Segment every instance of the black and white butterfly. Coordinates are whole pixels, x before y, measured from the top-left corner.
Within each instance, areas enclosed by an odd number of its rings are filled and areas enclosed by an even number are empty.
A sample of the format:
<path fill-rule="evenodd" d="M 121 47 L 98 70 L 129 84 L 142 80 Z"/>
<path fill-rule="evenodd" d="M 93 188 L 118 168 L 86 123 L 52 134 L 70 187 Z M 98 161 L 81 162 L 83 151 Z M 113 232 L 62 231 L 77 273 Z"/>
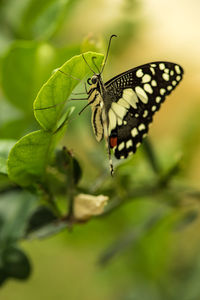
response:
<path fill-rule="evenodd" d="M 88 92 L 88 103 L 91 107 L 92 113 L 92 124 L 95 137 L 99 143 L 105 137 L 109 155 L 111 174 L 113 174 L 113 166 L 111 158 L 111 150 L 112 148 L 117 159 L 127 158 L 130 154 L 135 153 L 137 149 L 140 145 L 143 139 L 147 134 L 149 128 L 149 124 L 152 122 L 154 113 L 159 110 L 162 103 L 167 95 L 171 93 L 182 79 L 183 73 L 183 68 L 179 65 L 175 63 L 163 61 L 148 63 L 124 72 L 114 77 L 105 83 L 103 81 L 101 76 L 105 63 L 100 72 L 96 73 L 90 78 L 88 82 L 91 86 Z M 111 36 L 105 61 L 106 63 L 111 40 Z"/>

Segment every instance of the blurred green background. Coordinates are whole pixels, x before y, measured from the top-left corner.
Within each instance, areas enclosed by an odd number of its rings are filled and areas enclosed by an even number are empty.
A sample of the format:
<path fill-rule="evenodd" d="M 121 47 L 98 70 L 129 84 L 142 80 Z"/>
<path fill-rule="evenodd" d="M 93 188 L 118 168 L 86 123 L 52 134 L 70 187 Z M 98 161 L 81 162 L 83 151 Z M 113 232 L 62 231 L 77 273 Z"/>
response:
<path fill-rule="evenodd" d="M 83 225 L 78 225 L 70 232 L 64 231 L 56 236 L 42 240 L 27 241 L 21 243 L 32 262 L 33 269 L 31 277 L 25 282 L 9 280 L 0 291 L 0 299 L 5 300 L 43 299 L 122 300 L 179 300 L 200 300 L 200 243 L 199 232 L 200 220 L 198 216 L 200 195 L 199 191 L 200 173 L 200 93 L 199 89 L 200 75 L 200 35 L 199 2 L 195 0 L 160 1 L 114 0 L 107 1 L 103 0 L 0 0 L 0 69 L 1 79 L 0 102 L 0 139 L 16 140 L 39 127 L 34 118 L 32 104 L 41 86 L 50 76 L 53 70 L 61 65 L 72 56 L 88 50 L 100 51 L 104 53 L 111 33 L 119 37 L 113 41 L 108 62 L 103 75 L 105 81 L 119 73 L 135 66 L 157 60 L 166 60 L 179 63 L 185 70 L 184 78 L 179 87 L 170 96 L 156 115 L 149 134 L 158 159 L 165 171 L 177 164 L 180 170 L 173 179 L 175 193 L 164 188 L 155 193 L 148 192 L 147 185 L 157 180 L 142 146 L 135 156 L 119 166 L 116 171 L 120 175 L 106 181 L 107 189 L 116 189 L 119 180 L 131 177 L 129 184 L 137 184 L 141 187 L 145 187 L 147 192 L 120 206 L 107 216 L 97 218 Z M 108 166 L 104 144 L 98 144 L 93 135 L 90 120 L 90 110 L 85 111 L 79 118 L 78 113 L 84 105 L 82 101 L 69 104 L 77 107 L 61 144 L 70 148 L 81 163 L 84 173 L 81 185 L 90 183 L 91 193 L 93 188 L 93 182 Z"/>

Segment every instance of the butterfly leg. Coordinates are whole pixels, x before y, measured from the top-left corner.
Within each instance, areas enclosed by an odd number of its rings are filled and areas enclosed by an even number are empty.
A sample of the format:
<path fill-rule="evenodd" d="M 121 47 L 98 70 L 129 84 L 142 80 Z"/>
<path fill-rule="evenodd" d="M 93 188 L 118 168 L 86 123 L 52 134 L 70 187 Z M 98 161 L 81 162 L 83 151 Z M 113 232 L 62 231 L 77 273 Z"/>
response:
<path fill-rule="evenodd" d="M 110 147 L 108 148 L 109 162 L 111 176 L 115 175 L 114 174 L 114 170 L 112 160 L 110 149 Z"/>
<path fill-rule="evenodd" d="M 70 94 L 77 95 L 88 94 L 88 92 L 86 82 L 84 82 L 84 84 L 85 92 L 73 93 Z"/>

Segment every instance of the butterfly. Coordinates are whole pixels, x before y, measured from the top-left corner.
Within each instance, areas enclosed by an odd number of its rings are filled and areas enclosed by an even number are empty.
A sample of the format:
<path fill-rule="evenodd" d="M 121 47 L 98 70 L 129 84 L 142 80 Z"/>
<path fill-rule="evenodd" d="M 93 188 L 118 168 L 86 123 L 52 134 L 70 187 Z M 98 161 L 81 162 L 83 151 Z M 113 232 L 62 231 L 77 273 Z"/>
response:
<path fill-rule="evenodd" d="M 149 124 L 152 122 L 155 112 L 159 110 L 166 97 L 172 92 L 182 79 L 184 71 L 182 67 L 175 63 L 163 61 L 159 61 L 149 63 L 133 68 L 118 75 L 112 78 L 104 84 L 101 74 L 102 74 L 105 64 L 105 62 L 100 72 L 94 74 L 88 81 L 90 88 L 88 91 L 88 105 L 90 105 L 92 112 L 91 120 L 94 133 L 97 141 L 100 142 L 104 137 L 108 151 L 111 175 L 113 175 L 113 166 L 111 156 L 111 150 L 113 150 L 114 154 L 117 159 L 127 158 L 131 154 L 135 153 L 142 142 L 143 138 L 147 135 L 149 128 Z M 111 35 L 105 61 L 106 63 L 111 40 L 114 35 Z"/>

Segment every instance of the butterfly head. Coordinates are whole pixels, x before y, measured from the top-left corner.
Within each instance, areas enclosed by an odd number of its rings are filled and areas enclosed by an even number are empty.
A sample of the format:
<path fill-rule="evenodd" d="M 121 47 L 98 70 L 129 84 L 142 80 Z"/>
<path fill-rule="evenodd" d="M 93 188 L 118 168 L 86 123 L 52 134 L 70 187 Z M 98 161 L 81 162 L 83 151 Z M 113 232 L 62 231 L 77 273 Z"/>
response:
<path fill-rule="evenodd" d="M 98 75 L 93 75 L 91 78 L 91 82 L 92 84 L 96 84 L 99 78 L 98 79 Z"/>
<path fill-rule="evenodd" d="M 98 74 L 95 73 L 92 77 L 88 78 L 87 83 L 92 86 L 95 87 L 97 87 L 99 82 L 101 82 L 101 75 L 97 73 Z"/>
<path fill-rule="evenodd" d="M 99 82 L 102 82 L 101 75 L 103 72 L 105 65 L 107 61 L 108 56 L 111 43 L 111 41 L 113 37 L 118 37 L 115 35 L 111 35 L 108 46 L 106 54 L 105 59 L 101 68 L 100 70 L 98 66 L 95 62 L 95 60 L 98 58 L 94 57 L 96 56 L 92 57 L 93 66 L 94 65 L 98 72 L 98 73 L 95 72 L 88 63 L 85 58 L 83 54 L 82 55 L 83 58 L 85 62 L 89 68 L 93 73 L 94 75 L 90 78 L 87 81 L 87 82 L 89 85 L 93 85 L 97 86 Z"/>

